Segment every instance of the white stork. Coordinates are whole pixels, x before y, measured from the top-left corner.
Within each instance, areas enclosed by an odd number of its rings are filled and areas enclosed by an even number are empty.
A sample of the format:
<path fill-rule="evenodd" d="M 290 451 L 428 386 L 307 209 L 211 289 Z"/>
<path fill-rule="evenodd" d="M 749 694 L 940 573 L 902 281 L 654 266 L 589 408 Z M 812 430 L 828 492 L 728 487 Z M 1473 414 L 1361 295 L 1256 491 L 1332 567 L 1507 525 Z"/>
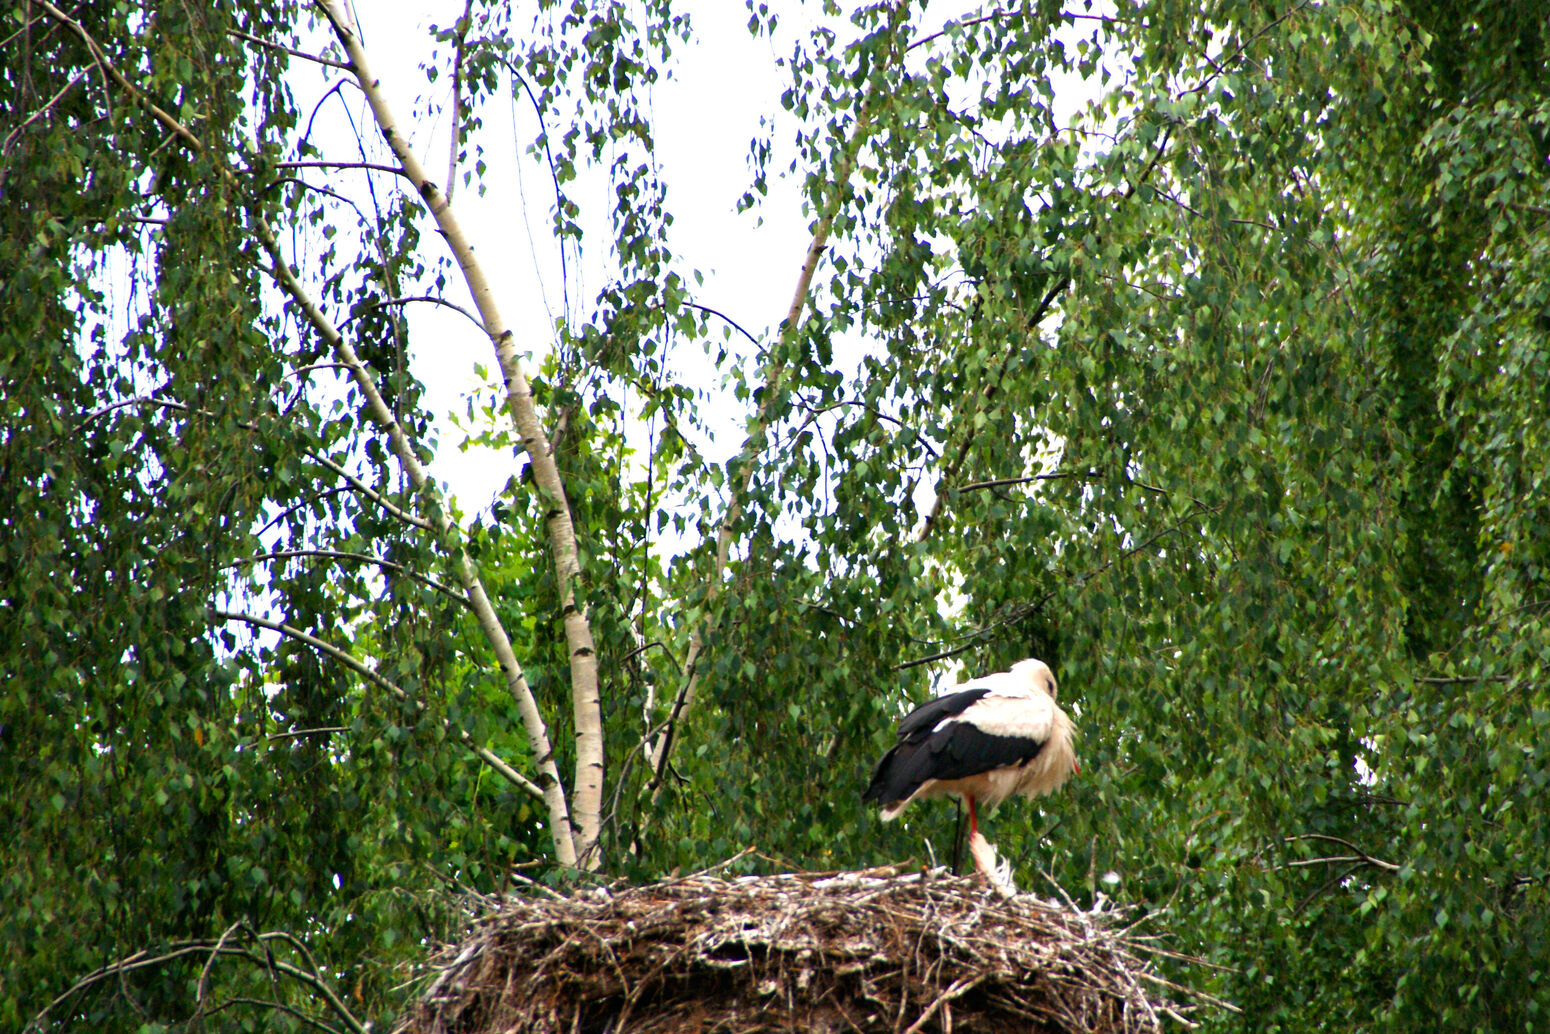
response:
<path fill-rule="evenodd" d="M 978 869 L 993 882 L 999 877 L 990 870 L 995 853 L 978 833 L 976 803 L 993 808 L 1014 794 L 1029 796 L 1053 792 L 1078 768 L 1072 746 L 1073 726 L 1056 701 L 1057 683 L 1048 665 L 1035 658 L 1014 663 L 1010 671 L 992 674 L 954 686 L 938 698 L 912 711 L 897 727 L 898 740 L 879 763 L 862 800 L 882 803 L 884 821 L 895 819 L 912 801 L 954 795 L 967 800 L 970 817 L 970 847 Z"/>

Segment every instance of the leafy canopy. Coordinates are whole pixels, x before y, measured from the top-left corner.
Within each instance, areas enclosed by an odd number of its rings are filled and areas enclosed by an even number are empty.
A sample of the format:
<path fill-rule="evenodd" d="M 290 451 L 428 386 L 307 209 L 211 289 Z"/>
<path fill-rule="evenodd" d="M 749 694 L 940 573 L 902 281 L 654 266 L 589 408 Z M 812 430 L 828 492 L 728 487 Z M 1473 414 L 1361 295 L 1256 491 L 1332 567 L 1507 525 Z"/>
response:
<path fill-rule="evenodd" d="M 1221 967 L 1172 974 L 1238 1004 L 1209 1025 L 1247 1030 L 1544 1030 L 1550 998 L 1550 838 L 1541 801 L 1550 787 L 1550 495 L 1550 39 L 1538 3 L 1407 0 L 1016 5 L 945 14 L 907 4 L 803 8 L 801 30 L 750 4 L 748 30 L 775 43 L 789 84 L 752 147 L 745 207 L 760 210 L 775 175 L 803 185 L 815 276 L 787 322 L 743 336 L 673 247 L 671 182 L 659 168 L 653 90 L 696 36 L 691 17 L 655 0 L 520 8 L 476 2 L 434 34 L 438 114 L 458 128 L 453 196 L 498 182 L 483 149 L 500 104 L 535 113 L 521 143 L 552 177 L 548 224 L 567 260 L 604 263 L 606 286 L 568 304 L 529 371 L 576 530 L 580 599 L 596 645 L 604 749 L 600 868 L 639 880 L 759 848 L 740 865 L 832 868 L 946 852 L 954 817 L 940 806 L 881 827 L 857 797 L 899 714 L 947 673 L 992 671 L 1030 654 L 1052 662 L 1081 733 L 1082 774 L 1058 800 L 1003 808 L 990 827 L 1022 876 L 1156 910 L 1173 946 Z M 566 789 L 585 762 L 545 494 L 519 457 L 493 510 L 459 517 L 432 484 L 417 487 L 330 341 L 278 273 L 264 226 L 322 316 L 344 332 L 421 461 L 438 458 L 415 297 L 463 303 L 463 285 L 412 184 L 335 162 L 393 163 L 373 130 L 343 143 L 312 137 L 294 49 L 343 54 L 312 7 L 245 1 L 6 7 L 0 113 L 0 623 L 0 829 L 0 1025 L 18 1029 L 81 977 L 142 950 L 164 962 L 96 981 L 54 1007 L 43 1026 L 260 1028 L 391 1019 L 412 989 L 402 970 L 460 919 L 458 891 L 564 882 L 527 720 L 468 605 L 460 557 L 471 559 L 532 688 Z M 495 387 L 464 418 L 477 443 L 522 448 Z M 350 86 L 322 100 L 370 119 Z M 726 388 L 703 383 L 702 348 Z"/>

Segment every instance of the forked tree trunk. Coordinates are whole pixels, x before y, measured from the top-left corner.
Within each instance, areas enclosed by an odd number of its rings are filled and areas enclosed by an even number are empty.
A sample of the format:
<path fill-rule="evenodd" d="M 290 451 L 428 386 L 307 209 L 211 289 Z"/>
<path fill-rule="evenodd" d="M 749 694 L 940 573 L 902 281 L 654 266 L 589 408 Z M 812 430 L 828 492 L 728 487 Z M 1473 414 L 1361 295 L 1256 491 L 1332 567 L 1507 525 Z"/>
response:
<path fill-rule="evenodd" d="M 549 546 L 556 569 L 570 668 L 576 742 L 576 769 L 570 801 L 578 865 L 594 870 L 600 863 L 597 845 L 600 830 L 604 764 L 596 652 L 587 615 L 575 592 L 580 573 L 575 531 L 564 487 L 526 377 L 518 361 L 512 333 L 500 313 L 492 289 L 447 198 L 415 157 L 389 108 L 342 3 L 330 0 L 321 4 L 349 58 L 349 62 L 384 137 L 404 173 L 416 187 L 453 252 L 497 356 L 507 396 L 507 404 L 527 452 L 545 512 Z"/>

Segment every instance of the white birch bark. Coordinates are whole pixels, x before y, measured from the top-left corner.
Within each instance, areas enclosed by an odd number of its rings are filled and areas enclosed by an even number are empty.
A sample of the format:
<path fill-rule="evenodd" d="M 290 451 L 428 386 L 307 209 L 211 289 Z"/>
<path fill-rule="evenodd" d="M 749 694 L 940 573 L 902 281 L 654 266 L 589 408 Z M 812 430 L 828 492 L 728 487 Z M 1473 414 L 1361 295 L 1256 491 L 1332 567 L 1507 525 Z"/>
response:
<path fill-rule="evenodd" d="M 570 796 L 578 865 L 595 870 L 600 864 L 597 843 L 600 831 L 603 782 L 603 748 L 596 652 L 587 615 L 576 594 L 580 571 L 575 531 L 563 484 L 526 377 L 518 361 L 513 334 L 501 316 L 493 292 L 446 197 L 409 148 L 370 68 L 361 42 L 339 0 L 325 0 L 321 4 L 349 58 L 352 70 L 366 97 L 379 128 L 406 176 L 413 182 L 453 252 L 496 353 L 506 390 L 508 405 L 528 455 L 544 507 L 550 549 L 555 563 L 569 658 L 576 741 L 576 772 Z"/>
<path fill-rule="evenodd" d="M 540 785 L 549 815 L 549 826 L 558 863 L 568 866 L 577 865 L 578 857 L 567 802 L 543 717 L 508 637 L 466 551 L 458 545 L 453 558 L 456 575 L 471 604 L 479 626 L 495 654 L 520 713 L 541 778 Z M 372 376 L 348 342 L 310 297 L 290 270 L 268 225 L 260 222 L 260 237 L 274 264 L 275 274 L 307 319 L 331 347 L 336 358 L 348 368 L 356 384 L 366 397 L 366 409 L 376 424 L 388 435 L 392 451 L 418 494 L 440 495 L 415 454 L 411 442 L 381 395 Z M 453 537 L 448 508 L 437 498 L 434 519 L 443 543 Z M 493 756 L 482 750 L 480 755 L 488 764 Z"/>
<path fill-rule="evenodd" d="M 556 858 L 562 865 L 574 866 L 578 859 L 567 803 L 542 716 L 509 641 L 467 553 L 459 547 L 455 556 L 457 576 L 500 663 L 521 714 L 541 778 L 540 792 L 547 805 Z M 396 457 L 422 498 L 434 498 L 439 494 L 415 455 L 411 444 L 353 349 L 307 294 L 283 257 L 271 227 L 261 219 L 256 223 L 260 238 L 274 264 L 273 274 L 297 303 L 308 320 L 330 344 L 340 362 L 348 368 L 367 399 L 367 413 L 388 436 Z M 58 23 L 76 33 L 93 53 L 104 74 L 131 96 L 193 152 L 203 152 L 203 145 L 191 130 L 153 102 L 112 64 L 80 24 L 45 0 L 38 5 Z M 470 743 L 476 754 L 516 785 L 531 791 L 532 783 L 487 749 Z M 445 508 L 437 498 L 435 509 L 444 541 L 450 529 Z"/>

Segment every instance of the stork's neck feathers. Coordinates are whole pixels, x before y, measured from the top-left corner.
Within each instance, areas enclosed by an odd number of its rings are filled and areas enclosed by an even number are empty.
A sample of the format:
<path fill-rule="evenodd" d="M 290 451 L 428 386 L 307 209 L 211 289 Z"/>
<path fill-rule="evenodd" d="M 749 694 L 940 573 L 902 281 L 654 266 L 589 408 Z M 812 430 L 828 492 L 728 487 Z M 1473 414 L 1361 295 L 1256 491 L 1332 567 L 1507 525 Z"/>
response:
<path fill-rule="evenodd" d="M 1032 693 L 1045 693 L 1053 699 L 1057 697 L 1057 684 L 1051 669 L 1041 660 L 1030 658 L 1014 663 L 1009 671 L 1017 678 L 1019 685 Z"/>

